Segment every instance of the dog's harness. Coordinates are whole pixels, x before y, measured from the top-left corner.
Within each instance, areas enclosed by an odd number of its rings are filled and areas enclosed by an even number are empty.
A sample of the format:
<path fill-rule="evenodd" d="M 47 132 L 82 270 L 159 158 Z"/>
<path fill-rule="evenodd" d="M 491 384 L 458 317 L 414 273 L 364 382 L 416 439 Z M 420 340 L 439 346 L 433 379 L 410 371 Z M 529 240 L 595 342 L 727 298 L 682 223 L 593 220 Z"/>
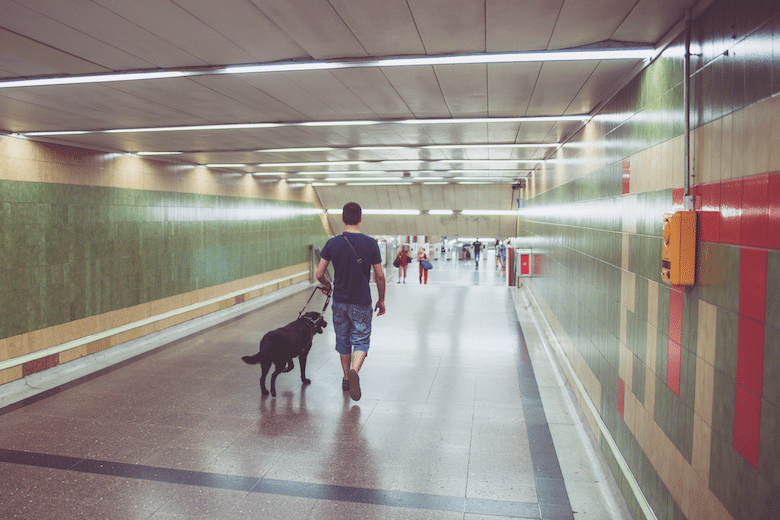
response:
<path fill-rule="evenodd" d="M 302 316 L 306 307 L 312 299 L 317 290 L 321 290 L 324 294 L 326 290 L 322 287 L 315 287 L 306 303 L 303 308 L 299 313 L 299 320 Z M 331 297 L 328 293 L 325 304 L 320 313 L 322 315 L 328 307 Z"/>

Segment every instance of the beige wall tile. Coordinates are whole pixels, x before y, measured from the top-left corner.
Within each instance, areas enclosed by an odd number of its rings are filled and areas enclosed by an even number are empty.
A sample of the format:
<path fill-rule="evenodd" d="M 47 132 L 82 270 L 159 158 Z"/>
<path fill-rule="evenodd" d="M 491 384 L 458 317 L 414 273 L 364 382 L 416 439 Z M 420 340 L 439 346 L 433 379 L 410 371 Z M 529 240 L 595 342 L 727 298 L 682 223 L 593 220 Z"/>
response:
<path fill-rule="evenodd" d="M 751 174 L 761 174 L 770 172 L 770 158 L 772 145 L 771 136 L 772 123 L 771 119 L 772 101 L 770 97 L 746 108 L 749 115 L 748 119 L 751 131 L 750 135 L 746 135 L 746 140 L 752 143 L 752 151 L 755 162 L 755 169 Z"/>
<path fill-rule="evenodd" d="M 633 354 L 630 350 L 624 343 L 619 343 L 619 376 L 623 379 L 625 386 L 626 394 L 633 392 Z"/>
<path fill-rule="evenodd" d="M 630 252 L 629 245 L 630 241 L 629 239 L 630 235 L 627 233 L 623 233 L 622 237 L 621 266 L 623 270 L 628 270 L 630 256 Z"/>
<path fill-rule="evenodd" d="M 714 365 L 715 361 L 716 336 L 717 320 L 717 307 L 708 303 L 703 300 L 699 300 L 698 311 L 698 319 L 697 348 L 696 355 L 701 358 L 710 365 Z"/>
<path fill-rule="evenodd" d="M 769 162 L 769 171 L 774 172 L 780 171 L 780 94 L 773 96 L 770 100 L 770 144 L 769 149 L 770 153 Z"/>
<path fill-rule="evenodd" d="M 635 312 L 635 301 L 636 277 L 634 273 L 626 270 L 621 270 L 621 305 L 625 307 L 632 312 Z"/>
<path fill-rule="evenodd" d="M 711 440 L 712 434 L 711 427 L 697 415 L 694 416 L 693 441 L 692 466 L 697 475 L 705 484 L 709 485 L 711 447 Z"/>
<path fill-rule="evenodd" d="M 648 323 L 656 327 L 658 320 L 658 299 L 659 283 L 652 281 L 648 281 Z"/>
<path fill-rule="evenodd" d="M 721 147 L 721 180 L 731 179 L 734 175 L 732 168 L 732 164 L 734 160 L 732 156 L 732 142 L 733 120 L 732 115 L 730 114 L 722 118 Z"/>
<path fill-rule="evenodd" d="M 672 178 L 670 183 L 665 188 L 679 188 L 684 186 L 684 176 L 685 172 L 684 167 L 684 137 L 681 135 L 670 140 L 669 142 L 672 147 L 673 153 L 672 159 L 673 159 L 670 170 L 672 173 Z"/>
<path fill-rule="evenodd" d="M 696 377 L 695 414 L 699 416 L 708 425 L 712 425 L 712 415 L 714 395 L 714 366 L 708 363 L 699 357 L 696 357 Z"/>
<path fill-rule="evenodd" d="M 691 135 L 693 142 L 693 152 L 691 156 L 692 161 L 691 165 L 696 177 L 696 183 L 704 183 L 711 182 L 714 178 L 712 163 L 713 163 L 712 151 L 713 145 L 711 124 L 705 124 L 693 130 Z"/>
<path fill-rule="evenodd" d="M 722 164 L 722 147 L 721 147 L 723 127 L 723 122 L 722 118 L 720 118 L 708 124 L 712 127 L 711 138 L 711 163 L 712 173 L 710 182 L 718 181 L 723 179 Z"/>
<path fill-rule="evenodd" d="M 623 197 L 622 204 L 623 202 L 623 227 L 622 232 L 630 234 L 636 234 L 637 230 L 637 197 L 634 193 Z M 628 239 L 625 235 L 623 238 L 624 250 L 624 254 L 627 254 L 628 244 Z M 624 266 L 624 269 L 627 269 L 627 261 Z"/>
<path fill-rule="evenodd" d="M 655 393 L 656 383 L 656 375 L 654 371 L 656 366 L 656 353 L 657 331 L 656 327 L 648 323 L 647 332 L 646 368 L 645 381 L 645 406 L 651 419 L 654 418 Z"/>

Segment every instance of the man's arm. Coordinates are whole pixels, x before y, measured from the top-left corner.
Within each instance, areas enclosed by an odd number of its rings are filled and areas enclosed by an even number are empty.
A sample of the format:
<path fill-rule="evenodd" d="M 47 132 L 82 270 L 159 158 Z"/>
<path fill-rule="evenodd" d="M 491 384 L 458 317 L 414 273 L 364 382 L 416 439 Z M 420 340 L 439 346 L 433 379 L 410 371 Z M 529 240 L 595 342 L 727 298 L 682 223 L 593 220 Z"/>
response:
<path fill-rule="evenodd" d="M 381 263 L 373 265 L 375 280 L 377 286 L 378 296 L 378 300 L 376 304 L 375 309 L 378 311 L 377 316 L 381 315 L 385 313 L 385 305 L 384 301 L 385 297 L 385 276 L 382 267 Z"/>
<path fill-rule="evenodd" d="M 325 294 L 330 295 L 332 291 L 332 287 L 330 282 L 326 276 L 327 269 L 330 262 L 327 260 L 321 258 L 315 275 L 318 281 L 322 284 L 325 289 Z"/>

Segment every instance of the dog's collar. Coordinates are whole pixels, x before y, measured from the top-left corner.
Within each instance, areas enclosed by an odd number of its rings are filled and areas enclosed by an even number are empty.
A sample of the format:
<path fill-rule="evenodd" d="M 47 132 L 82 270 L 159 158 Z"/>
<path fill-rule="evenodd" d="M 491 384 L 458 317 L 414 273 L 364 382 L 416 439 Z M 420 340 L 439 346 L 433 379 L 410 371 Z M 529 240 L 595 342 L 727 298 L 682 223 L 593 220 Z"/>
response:
<path fill-rule="evenodd" d="M 301 319 L 307 323 L 310 327 L 313 335 L 317 328 L 317 324 L 315 320 L 309 317 L 305 316 L 301 316 L 300 320 Z"/>

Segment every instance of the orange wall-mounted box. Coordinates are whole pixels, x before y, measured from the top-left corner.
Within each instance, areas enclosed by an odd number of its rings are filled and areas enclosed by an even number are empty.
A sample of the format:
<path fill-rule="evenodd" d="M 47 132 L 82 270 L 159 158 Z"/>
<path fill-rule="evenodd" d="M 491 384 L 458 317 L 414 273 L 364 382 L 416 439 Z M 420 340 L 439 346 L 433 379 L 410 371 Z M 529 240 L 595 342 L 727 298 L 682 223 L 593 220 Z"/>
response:
<path fill-rule="evenodd" d="M 680 211 L 664 214 L 662 257 L 662 279 L 672 285 L 689 286 L 695 284 L 696 235 L 697 221 L 695 211 Z"/>

